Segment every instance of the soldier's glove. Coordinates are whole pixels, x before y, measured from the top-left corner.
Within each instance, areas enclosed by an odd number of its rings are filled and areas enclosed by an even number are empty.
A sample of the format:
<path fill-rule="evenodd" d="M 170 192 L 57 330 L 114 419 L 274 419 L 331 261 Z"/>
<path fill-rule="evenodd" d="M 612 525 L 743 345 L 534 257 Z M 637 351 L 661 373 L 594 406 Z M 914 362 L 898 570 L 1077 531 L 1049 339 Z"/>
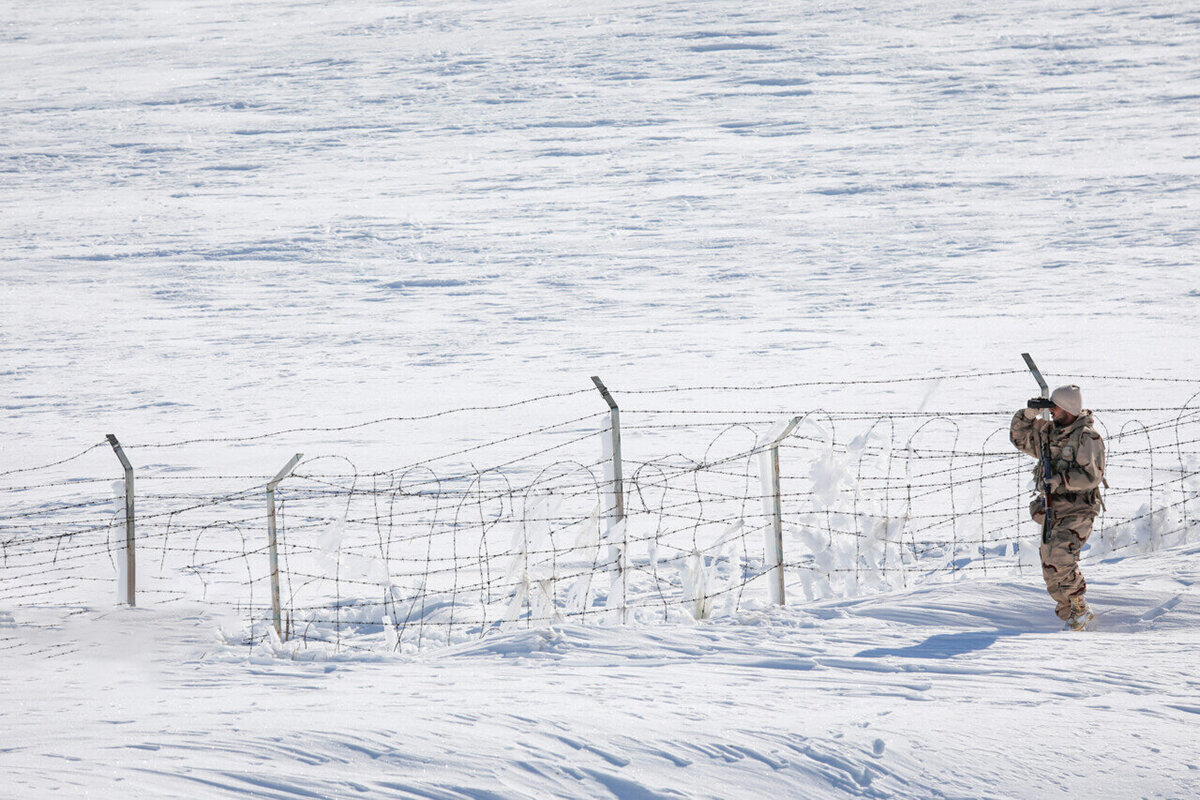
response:
<path fill-rule="evenodd" d="M 1048 398 L 1039 397 L 1035 397 L 1027 400 L 1027 408 L 1032 409 L 1047 409 L 1051 408 L 1055 405 L 1053 401 Z"/>

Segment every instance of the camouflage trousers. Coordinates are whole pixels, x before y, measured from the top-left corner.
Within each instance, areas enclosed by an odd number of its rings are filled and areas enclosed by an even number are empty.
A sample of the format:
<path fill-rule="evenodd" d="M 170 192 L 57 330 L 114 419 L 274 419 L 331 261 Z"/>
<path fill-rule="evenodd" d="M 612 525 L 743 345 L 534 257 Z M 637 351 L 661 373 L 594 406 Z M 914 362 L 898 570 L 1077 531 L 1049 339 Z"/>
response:
<path fill-rule="evenodd" d="M 1070 615 L 1070 601 L 1072 597 L 1083 595 L 1086 590 L 1086 582 L 1078 566 L 1080 552 L 1091 533 L 1097 509 L 1090 504 L 1074 503 L 1058 500 L 1053 503 L 1052 526 L 1049 541 L 1042 543 L 1039 550 L 1044 578 L 1048 592 L 1056 603 L 1055 614 L 1065 621 Z M 1040 497 L 1031 506 L 1031 514 L 1039 526 L 1043 524 L 1044 515 Z"/>

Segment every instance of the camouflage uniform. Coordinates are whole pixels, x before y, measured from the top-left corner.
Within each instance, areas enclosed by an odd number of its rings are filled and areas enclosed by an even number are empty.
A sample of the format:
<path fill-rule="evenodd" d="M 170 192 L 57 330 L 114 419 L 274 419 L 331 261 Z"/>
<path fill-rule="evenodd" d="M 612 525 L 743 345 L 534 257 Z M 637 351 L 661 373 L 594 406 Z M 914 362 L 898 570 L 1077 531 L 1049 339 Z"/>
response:
<path fill-rule="evenodd" d="M 1071 597 L 1082 596 L 1086 590 L 1086 582 L 1078 567 L 1079 552 L 1090 535 L 1095 517 L 1103 506 L 1099 488 L 1103 480 L 1105 450 L 1103 441 L 1093 428 L 1092 412 L 1084 410 L 1075 421 L 1062 428 L 1050 421 L 1037 418 L 1035 410 L 1023 409 L 1014 416 L 1010 428 L 1010 439 L 1019 450 L 1038 459 L 1035 475 L 1036 486 L 1042 487 L 1041 447 L 1049 434 L 1051 470 L 1050 487 L 1052 515 L 1052 527 L 1048 541 L 1041 544 L 1040 553 L 1044 577 L 1048 592 L 1056 601 L 1056 615 L 1066 621 L 1071 615 Z M 1041 493 L 1029 506 L 1033 519 L 1041 525 L 1045 517 Z"/>

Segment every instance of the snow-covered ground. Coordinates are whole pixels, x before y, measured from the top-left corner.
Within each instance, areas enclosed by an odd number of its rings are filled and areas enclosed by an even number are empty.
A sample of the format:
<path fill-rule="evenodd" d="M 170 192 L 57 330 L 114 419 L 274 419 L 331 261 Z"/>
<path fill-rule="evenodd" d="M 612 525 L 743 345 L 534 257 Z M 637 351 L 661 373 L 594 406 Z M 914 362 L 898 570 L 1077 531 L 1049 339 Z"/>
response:
<path fill-rule="evenodd" d="M 1200 14 L 1187 2 L 829 3 L 298 2 L 0 3 L 0 511 L 65 525 L 75 497 L 108 504 L 118 465 L 107 445 L 46 470 L 117 433 L 152 494 L 174 476 L 225 476 L 220 492 L 261 485 L 296 451 L 332 470 L 385 471 L 595 412 L 598 431 L 605 407 L 587 377 L 601 374 L 621 402 L 631 463 L 682 453 L 699 460 L 713 434 L 654 425 L 653 409 L 755 411 L 757 423 L 810 410 L 1003 412 L 1035 392 L 1018 355 L 1030 350 L 1048 374 L 1090 377 L 1084 395 L 1121 432 L 1141 407 L 1181 408 L 1200 385 L 1142 379 L 1199 379 L 1200 291 Z M 1 586 L 0 796 L 513 797 L 1191 797 L 1200 792 L 1198 644 L 1200 533 L 1189 528 L 1163 551 L 1091 558 L 1086 571 L 1102 624 L 1086 637 L 1061 634 L 1035 570 L 907 585 L 852 598 L 745 607 L 711 620 L 530 627 L 412 653 L 242 644 L 245 616 L 209 603 L 194 576 L 178 576 L 172 601 L 115 607 L 109 579 L 56 594 Z M 484 468 L 529 451 L 523 441 L 455 459 Z M 573 392 L 543 403 L 412 420 L 394 420 Z M 1123 469 L 1165 469 L 1150 461 L 1125 448 Z M 961 442 L 976 451 L 999 416 Z M 31 526 L 9 516 L 4 546 Z M 672 395 L 639 391 L 713 386 Z M 970 373 L 976 378 L 890 382 Z"/>
<path fill-rule="evenodd" d="M 87 610 L 36 634 L 28 625 L 0 627 L 8 648 L 4 682 L 6 796 L 194 797 L 198 796 L 491 798 L 496 797 L 929 797 L 1192 797 L 1200 777 L 1200 760 L 1194 747 L 1200 696 L 1194 653 L 1200 645 L 1200 549 L 1194 547 L 1162 557 L 1137 557 L 1091 569 L 1092 592 L 1103 606 L 1102 629 L 1086 636 L 1064 635 L 1045 612 L 1045 597 L 1033 582 L 987 582 L 794 608 L 695 626 L 583 627 L 526 631 L 416 657 L 298 662 L 251 654 L 212 637 L 212 620 L 185 607 Z"/>

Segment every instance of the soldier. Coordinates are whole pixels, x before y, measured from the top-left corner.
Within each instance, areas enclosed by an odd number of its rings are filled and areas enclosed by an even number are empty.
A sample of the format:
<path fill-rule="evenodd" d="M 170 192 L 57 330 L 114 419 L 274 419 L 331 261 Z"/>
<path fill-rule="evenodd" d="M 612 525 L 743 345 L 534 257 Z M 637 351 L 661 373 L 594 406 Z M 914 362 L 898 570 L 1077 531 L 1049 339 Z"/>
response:
<path fill-rule="evenodd" d="M 1043 478 L 1048 477 L 1051 529 L 1039 548 L 1047 592 L 1056 600 L 1056 614 L 1072 630 L 1083 630 L 1094 617 L 1085 599 L 1086 583 L 1078 565 L 1079 555 L 1092 530 L 1094 520 L 1103 505 L 1099 488 L 1103 482 L 1105 447 L 1100 435 L 1094 430 L 1092 412 L 1083 409 L 1080 388 L 1072 384 L 1056 388 L 1049 399 L 1032 398 L 1026 407 L 1014 415 L 1010 428 L 1010 439 L 1019 450 L 1038 459 L 1034 480 L 1040 488 L 1046 486 Z M 1032 518 L 1042 525 L 1046 514 L 1043 497 L 1040 493 L 1030 506 Z M 1043 449 L 1048 447 L 1050 474 L 1043 477 Z M 1039 410 L 1048 407 L 1053 420 L 1039 419 Z"/>

